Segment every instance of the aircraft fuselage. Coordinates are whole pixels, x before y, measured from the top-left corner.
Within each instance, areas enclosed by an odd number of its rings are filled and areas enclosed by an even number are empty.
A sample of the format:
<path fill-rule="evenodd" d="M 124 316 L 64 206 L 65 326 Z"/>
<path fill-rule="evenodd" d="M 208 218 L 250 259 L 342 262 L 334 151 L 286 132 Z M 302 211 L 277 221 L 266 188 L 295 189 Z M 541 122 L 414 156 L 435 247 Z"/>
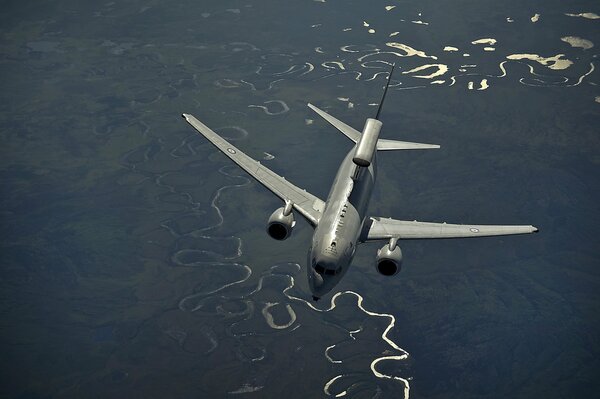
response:
<path fill-rule="evenodd" d="M 307 271 L 309 286 L 315 300 L 330 292 L 339 282 L 347 271 L 353 259 L 358 244 L 367 241 L 389 241 L 377 251 L 376 264 L 377 271 L 384 276 L 393 276 L 401 270 L 402 252 L 397 244 L 398 240 L 413 239 L 435 239 L 479 237 L 536 233 L 538 229 L 531 225 L 488 225 L 456 224 L 399 220 L 367 215 L 367 210 L 376 178 L 376 163 L 377 151 L 436 149 L 439 145 L 384 139 L 379 139 L 382 123 L 379 119 L 382 105 L 389 86 L 393 65 L 375 118 L 367 118 L 362 133 L 311 104 L 307 105 L 355 144 L 341 163 L 326 201 L 293 184 L 241 151 L 190 114 L 181 114 L 189 123 L 224 154 L 260 183 L 285 202 L 285 206 L 276 209 L 267 220 L 267 232 L 275 240 L 286 240 L 290 235 L 295 225 L 294 210 L 307 220 L 315 229 L 308 255 Z"/>
<path fill-rule="evenodd" d="M 312 244 L 308 252 L 308 282 L 314 298 L 317 299 L 331 291 L 347 271 L 359 242 L 364 222 L 367 216 L 367 210 L 376 178 L 376 152 L 373 157 L 368 167 L 359 167 L 353 160 L 358 146 L 354 146 L 346 156 L 339 168 L 326 201 L 326 205 L 321 219 L 313 234 Z"/>

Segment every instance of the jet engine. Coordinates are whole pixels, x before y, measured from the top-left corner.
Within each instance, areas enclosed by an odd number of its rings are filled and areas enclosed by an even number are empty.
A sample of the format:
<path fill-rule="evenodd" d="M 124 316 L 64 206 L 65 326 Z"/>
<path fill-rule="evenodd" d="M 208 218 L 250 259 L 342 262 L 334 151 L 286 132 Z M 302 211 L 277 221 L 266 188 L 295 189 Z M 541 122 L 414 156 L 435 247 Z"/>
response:
<path fill-rule="evenodd" d="M 291 207 L 286 204 L 286 208 L 282 207 L 274 211 L 268 220 L 267 227 L 267 231 L 270 237 L 277 240 L 284 240 L 288 238 L 291 234 L 292 230 L 296 223 L 292 212 L 291 211 Z"/>
<path fill-rule="evenodd" d="M 401 269 L 402 259 L 402 252 L 399 246 L 396 245 L 396 239 L 391 239 L 389 244 L 384 245 L 377 253 L 376 264 L 377 271 L 381 274 L 387 276 L 393 276 L 397 274 Z"/>

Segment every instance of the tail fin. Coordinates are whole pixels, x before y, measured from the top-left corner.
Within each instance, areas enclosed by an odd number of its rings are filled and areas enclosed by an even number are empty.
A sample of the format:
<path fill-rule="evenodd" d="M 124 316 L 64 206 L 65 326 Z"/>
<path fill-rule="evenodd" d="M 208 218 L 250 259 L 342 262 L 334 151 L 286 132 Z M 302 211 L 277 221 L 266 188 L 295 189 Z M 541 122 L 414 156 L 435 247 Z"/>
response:
<path fill-rule="evenodd" d="M 390 70 L 385 88 L 376 114 L 375 119 L 379 120 L 379 118 L 382 108 L 387 92 L 389 85 L 391 81 L 391 77 L 393 73 L 395 67 L 395 63 L 393 63 L 392 66 L 391 70 Z"/>

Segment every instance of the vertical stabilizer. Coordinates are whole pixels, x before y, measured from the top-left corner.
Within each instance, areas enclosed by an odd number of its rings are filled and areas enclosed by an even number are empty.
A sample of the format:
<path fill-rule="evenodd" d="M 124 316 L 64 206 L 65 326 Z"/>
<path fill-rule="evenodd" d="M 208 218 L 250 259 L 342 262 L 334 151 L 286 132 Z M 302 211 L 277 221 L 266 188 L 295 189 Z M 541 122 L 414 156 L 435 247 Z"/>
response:
<path fill-rule="evenodd" d="M 383 95 L 381 100 L 376 114 L 375 119 L 379 120 L 382 108 L 386 95 L 389 85 L 391 81 L 391 77 L 393 73 L 395 67 L 395 63 L 393 63 L 391 69 L 389 73 L 387 82 L 384 90 Z"/>

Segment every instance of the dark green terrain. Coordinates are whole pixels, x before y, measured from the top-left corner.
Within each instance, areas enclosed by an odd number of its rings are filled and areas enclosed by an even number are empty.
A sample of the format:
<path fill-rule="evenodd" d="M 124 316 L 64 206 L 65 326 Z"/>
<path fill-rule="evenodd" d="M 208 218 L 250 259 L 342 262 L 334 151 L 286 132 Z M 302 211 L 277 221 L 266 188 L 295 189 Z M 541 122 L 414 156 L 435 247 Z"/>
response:
<path fill-rule="evenodd" d="M 5 1 L 0 9 L 0 398 L 312 398 L 342 395 L 365 398 L 592 398 L 600 392 L 600 87 L 599 71 L 600 20 L 590 13 L 600 14 L 597 1 L 445 2 L 311 1 L 176 1 L 135 0 L 101 3 L 54 0 L 50 1 Z M 441 144 L 441 150 L 381 153 L 378 185 L 371 203 L 372 214 L 410 220 L 489 224 L 533 224 L 541 229 L 537 235 L 488 239 L 400 242 L 405 257 L 402 273 L 388 279 L 373 268 L 377 244 L 362 245 L 332 304 L 331 296 L 311 307 L 304 260 L 313 229 L 301 219 L 289 241 L 275 242 L 265 234 L 266 219 L 281 202 L 233 165 L 179 117 L 188 112 L 294 183 L 325 199 L 338 165 L 352 144 L 305 106 L 309 101 L 357 128 L 374 115 L 391 61 L 398 66 L 382 114 L 384 138 Z"/>

